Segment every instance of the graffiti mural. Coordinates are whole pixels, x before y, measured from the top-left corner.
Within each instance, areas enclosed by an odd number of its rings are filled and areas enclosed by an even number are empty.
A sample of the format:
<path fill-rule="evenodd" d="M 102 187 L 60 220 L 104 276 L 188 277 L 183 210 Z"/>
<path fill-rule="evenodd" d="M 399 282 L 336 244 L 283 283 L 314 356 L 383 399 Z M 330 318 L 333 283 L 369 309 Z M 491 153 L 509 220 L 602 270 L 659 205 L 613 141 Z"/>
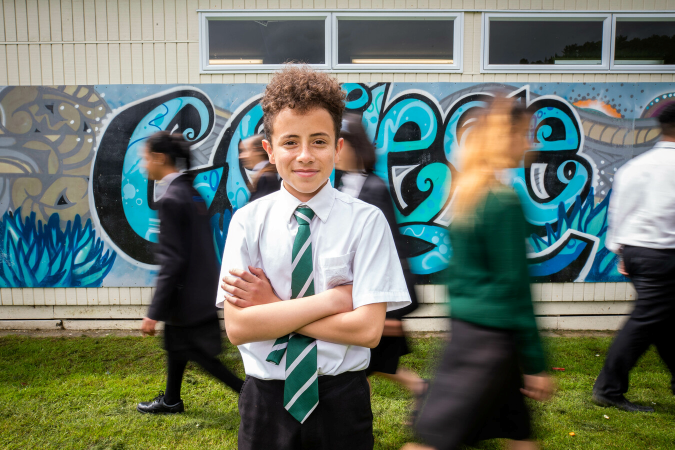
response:
<path fill-rule="evenodd" d="M 156 275 L 154 254 L 159 228 L 153 182 L 149 182 L 140 164 L 145 139 L 160 129 L 183 134 L 192 145 L 193 182 L 209 208 L 213 245 L 221 255 L 232 215 L 249 201 L 251 182 L 238 160 L 238 142 L 262 130 L 262 110 L 259 104 L 264 84 L 184 86 L 126 85 L 39 87 L 0 87 L 0 277 L 0 287 L 40 287 L 151 286 Z M 503 174 L 503 181 L 513 186 L 521 198 L 532 233 L 527 239 L 531 276 L 538 282 L 623 281 L 616 269 L 616 257 L 604 247 L 613 174 L 628 160 L 650 149 L 660 139 L 655 117 L 664 105 L 675 101 L 675 85 L 666 83 L 539 83 L 510 85 L 490 83 L 345 83 L 347 110 L 359 114 L 369 137 L 377 147 L 376 173 L 387 183 L 412 268 L 425 284 L 439 281 L 453 253 L 447 230 L 451 220 L 453 180 L 461 170 L 457 162 L 457 151 L 470 132 L 474 118 L 495 94 L 513 97 L 529 111 L 532 146 L 519 167 Z"/>

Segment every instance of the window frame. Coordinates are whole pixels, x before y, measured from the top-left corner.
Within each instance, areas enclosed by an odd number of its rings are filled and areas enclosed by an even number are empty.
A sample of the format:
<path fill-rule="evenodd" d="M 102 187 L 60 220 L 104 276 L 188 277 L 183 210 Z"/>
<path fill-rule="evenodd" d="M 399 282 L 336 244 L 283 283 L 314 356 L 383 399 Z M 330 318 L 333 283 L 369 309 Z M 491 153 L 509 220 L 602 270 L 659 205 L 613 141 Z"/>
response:
<path fill-rule="evenodd" d="M 283 65 L 262 64 L 216 65 L 209 65 L 209 47 L 208 24 L 209 20 L 266 20 L 304 18 L 324 18 L 326 22 L 325 30 L 326 64 L 309 65 L 316 69 L 334 73 L 356 72 L 369 73 L 463 73 L 464 23 L 464 12 L 438 11 L 422 12 L 399 10 L 384 11 L 324 10 L 268 10 L 232 11 L 198 10 L 199 18 L 199 74 L 223 74 L 272 73 L 282 68 Z M 391 18 L 404 19 L 419 17 L 446 17 L 454 19 L 453 48 L 453 65 L 432 64 L 390 65 L 337 64 L 337 34 L 338 18 L 346 16 L 361 16 L 374 20 Z"/>
<path fill-rule="evenodd" d="M 331 47 L 332 59 L 331 64 L 333 72 L 392 73 L 452 73 L 463 72 L 463 56 L 464 12 L 424 12 L 410 11 L 404 12 L 398 11 L 396 12 L 332 12 L 332 32 Z M 381 64 L 338 64 L 338 57 L 338 20 L 347 17 L 361 17 L 371 20 L 408 20 L 418 18 L 442 18 L 453 19 L 453 64 L 409 64 L 405 65 Z"/>
<path fill-rule="evenodd" d="M 587 73 L 608 72 L 610 68 L 610 44 L 612 40 L 612 13 L 556 13 L 552 12 L 538 13 L 517 13 L 483 13 L 482 27 L 481 64 L 480 73 Z M 540 21 L 551 20 L 588 21 L 597 21 L 603 24 L 602 42 L 601 65 L 562 65 L 558 66 L 549 64 L 544 65 L 496 64 L 489 64 L 489 44 L 490 22 L 491 18 L 496 18 L 516 21 L 525 20 Z"/>
<path fill-rule="evenodd" d="M 672 21 L 675 27 L 675 14 L 633 13 L 617 13 L 612 15 L 612 34 L 611 43 L 610 70 L 615 73 L 619 72 L 642 73 L 672 73 L 675 69 L 675 64 L 652 65 L 632 64 L 615 64 L 615 58 L 616 36 L 616 27 L 617 19 L 638 19 L 633 21 L 643 21 L 647 22 L 662 21 Z"/>
<path fill-rule="evenodd" d="M 209 31 L 208 24 L 210 20 L 232 21 L 239 20 L 264 20 L 295 19 L 306 20 L 314 18 L 324 20 L 325 26 L 325 64 L 310 64 L 310 67 L 320 70 L 329 70 L 332 59 L 330 42 L 332 34 L 331 25 L 331 13 L 320 11 L 305 11 L 283 12 L 276 11 L 244 12 L 207 12 L 199 11 L 199 32 L 200 40 L 199 44 L 200 66 L 200 73 L 208 74 L 239 73 L 271 73 L 284 67 L 284 64 L 251 64 L 213 65 L 209 64 Z"/>

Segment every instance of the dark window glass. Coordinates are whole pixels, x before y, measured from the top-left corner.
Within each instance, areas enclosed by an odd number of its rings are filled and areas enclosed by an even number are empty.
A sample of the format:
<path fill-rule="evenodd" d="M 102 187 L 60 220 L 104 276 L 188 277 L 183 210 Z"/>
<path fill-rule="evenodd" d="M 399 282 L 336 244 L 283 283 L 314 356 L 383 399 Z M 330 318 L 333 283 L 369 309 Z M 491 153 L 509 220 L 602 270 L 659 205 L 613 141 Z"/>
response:
<path fill-rule="evenodd" d="M 491 20 L 489 38 L 489 64 L 549 64 L 553 65 L 586 64 L 601 64 L 602 54 L 602 45 L 603 23 L 599 21 L 510 21 Z"/>
<path fill-rule="evenodd" d="M 453 48 L 454 20 L 353 20 L 339 19 L 338 24 L 338 64 L 453 64 Z"/>
<path fill-rule="evenodd" d="M 312 64 L 325 64 L 325 22 L 322 18 L 313 20 L 212 20 L 208 21 L 209 31 L 209 59 L 211 65 L 244 64 L 283 64 L 291 61 Z"/>
<path fill-rule="evenodd" d="M 660 22 L 650 21 L 616 21 L 615 64 L 675 64 L 675 21 L 664 21 Z"/>

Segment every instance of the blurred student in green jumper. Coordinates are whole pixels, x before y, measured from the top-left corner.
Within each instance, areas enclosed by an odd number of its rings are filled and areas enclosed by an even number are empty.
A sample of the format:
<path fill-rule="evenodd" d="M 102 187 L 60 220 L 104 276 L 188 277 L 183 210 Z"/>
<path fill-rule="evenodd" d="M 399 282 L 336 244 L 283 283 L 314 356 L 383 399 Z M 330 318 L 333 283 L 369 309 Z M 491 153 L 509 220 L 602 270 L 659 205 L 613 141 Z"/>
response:
<path fill-rule="evenodd" d="M 527 227 L 519 199 L 514 191 L 499 181 L 502 170 L 517 167 L 529 145 L 528 136 L 529 118 L 524 108 L 513 100 L 498 98 L 476 119 L 460 155 L 460 173 L 455 192 L 453 221 L 450 227 L 451 244 L 453 249 L 448 280 L 451 314 L 451 340 L 444 352 L 425 404 L 416 423 L 416 431 L 429 447 L 410 444 L 405 448 L 448 450 L 485 439 L 500 438 L 511 439 L 510 449 L 536 449 L 538 444 L 529 440 L 531 432 L 529 414 L 523 396 L 545 401 L 553 391 L 552 381 L 546 373 L 544 355 L 534 317 L 526 256 L 525 242 Z"/>

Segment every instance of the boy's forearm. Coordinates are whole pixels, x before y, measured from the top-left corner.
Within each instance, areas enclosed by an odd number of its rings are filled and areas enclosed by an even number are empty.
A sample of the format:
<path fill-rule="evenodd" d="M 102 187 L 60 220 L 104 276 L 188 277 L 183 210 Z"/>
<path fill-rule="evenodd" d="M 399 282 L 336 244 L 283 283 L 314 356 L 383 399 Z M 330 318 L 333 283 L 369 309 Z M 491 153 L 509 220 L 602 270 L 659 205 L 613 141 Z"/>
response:
<path fill-rule="evenodd" d="M 288 334 L 306 325 L 329 316 L 344 312 L 345 299 L 351 300 L 351 295 L 345 298 L 347 294 L 331 290 L 316 295 L 299 299 L 271 303 L 244 308 L 240 308 L 225 302 L 224 311 L 225 326 L 228 337 L 233 344 L 238 345 L 253 342 L 275 339 Z"/>
<path fill-rule="evenodd" d="M 377 303 L 360 307 L 352 311 L 328 316 L 316 321 L 296 330 L 296 332 L 323 341 L 346 345 L 354 345 L 372 348 L 378 346 L 383 331 L 386 314 L 386 303 Z"/>

